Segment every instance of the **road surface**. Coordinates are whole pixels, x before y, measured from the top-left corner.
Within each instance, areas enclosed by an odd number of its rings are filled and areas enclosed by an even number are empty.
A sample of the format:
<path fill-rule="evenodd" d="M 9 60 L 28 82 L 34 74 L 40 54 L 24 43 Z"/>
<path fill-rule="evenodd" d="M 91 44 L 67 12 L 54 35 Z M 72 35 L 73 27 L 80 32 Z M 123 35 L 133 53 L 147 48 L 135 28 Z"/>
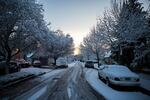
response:
<path fill-rule="evenodd" d="M 53 71 L 46 74 L 37 78 L 29 80 L 25 82 L 20 83 L 10 87 L 8 87 L 2 90 L 0 95 L 0 99 L 4 99 L 6 100 L 10 99 L 17 100 L 101 100 L 105 99 L 99 94 L 89 85 L 85 79 L 83 74 L 83 70 L 82 63 L 78 62 L 77 62 L 73 64 L 71 68 L 69 65 L 69 68 L 65 69 L 53 70 Z"/>
<path fill-rule="evenodd" d="M 76 63 L 75 63 L 73 67 L 67 69 L 66 73 L 61 77 L 55 85 L 50 93 L 48 97 L 48 100 L 100 100 L 104 99 L 103 97 L 95 92 L 85 80 L 84 77 L 82 68 L 82 64 L 78 62 Z"/>
<path fill-rule="evenodd" d="M 3 99 L 5 100 L 12 99 L 10 100 L 14 99 L 14 98 L 26 93 L 27 93 L 31 90 L 37 87 L 40 88 L 43 83 L 48 84 L 45 82 L 53 80 L 53 78 L 59 77 L 64 73 L 65 69 L 60 69 L 62 70 L 55 70 L 47 73 L 41 76 L 39 76 L 35 78 L 33 78 L 23 82 L 21 82 L 17 84 L 12 85 L 2 89 L 0 89 L 0 100 L 2 99 L 3 100 Z"/>

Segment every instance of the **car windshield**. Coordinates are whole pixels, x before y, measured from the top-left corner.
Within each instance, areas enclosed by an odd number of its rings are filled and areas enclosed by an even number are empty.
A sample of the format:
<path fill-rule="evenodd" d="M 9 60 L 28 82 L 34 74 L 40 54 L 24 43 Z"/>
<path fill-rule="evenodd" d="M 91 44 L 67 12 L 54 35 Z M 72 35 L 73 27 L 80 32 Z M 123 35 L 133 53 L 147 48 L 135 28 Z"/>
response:
<path fill-rule="evenodd" d="M 110 65 L 109 64 L 108 69 L 113 70 L 119 71 L 117 70 L 122 71 L 130 71 L 127 67 L 123 66 L 120 66 Z"/>

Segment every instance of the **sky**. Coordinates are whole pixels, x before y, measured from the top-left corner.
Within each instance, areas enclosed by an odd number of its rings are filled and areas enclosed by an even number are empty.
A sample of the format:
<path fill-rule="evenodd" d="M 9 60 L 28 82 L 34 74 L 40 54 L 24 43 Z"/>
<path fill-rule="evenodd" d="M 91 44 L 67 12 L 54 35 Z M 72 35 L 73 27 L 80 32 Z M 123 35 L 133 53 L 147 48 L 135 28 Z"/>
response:
<path fill-rule="evenodd" d="M 44 18 L 46 21 L 47 22 L 51 22 L 51 29 L 57 30 L 58 29 L 62 30 L 64 33 L 68 33 L 73 37 L 74 41 L 76 47 L 78 47 L 81 42 L 82 42 L 83 38 L 84 37 L 88 34 L 91 28 L 96 24 L 96 18 L 97 20 L 98 16 L 102 16 L 105 9 L 109 9 L 111 4 L 110 3 L 111 0 L 39 0 L 40 3 L 43 4 L 44 12 Z M 143 5 L 147 7 L 148 3 L 148 0 L 140 0 L 140 1 L 145 4 Z"/>

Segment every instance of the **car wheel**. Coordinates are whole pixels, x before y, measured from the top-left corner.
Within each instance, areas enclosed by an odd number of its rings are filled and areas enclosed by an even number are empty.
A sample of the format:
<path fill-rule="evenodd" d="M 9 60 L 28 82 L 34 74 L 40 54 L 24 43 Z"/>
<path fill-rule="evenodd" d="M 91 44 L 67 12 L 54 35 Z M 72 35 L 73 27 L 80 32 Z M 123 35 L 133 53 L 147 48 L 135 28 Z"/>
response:
<path fill-rule="evenodd" d="M 98 76 L 101 81 L 102 79 L 102 78 L 99 74 Z"/>

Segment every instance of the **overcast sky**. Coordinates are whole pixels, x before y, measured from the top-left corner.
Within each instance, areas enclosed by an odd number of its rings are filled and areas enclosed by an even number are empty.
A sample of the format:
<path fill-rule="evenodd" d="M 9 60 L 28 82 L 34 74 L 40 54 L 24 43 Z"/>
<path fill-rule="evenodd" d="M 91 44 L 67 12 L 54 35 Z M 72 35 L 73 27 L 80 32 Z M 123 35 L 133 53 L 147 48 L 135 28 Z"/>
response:
<path fill-rule="evenodd" d="M 44 15 L 45 19 L 47 22 L 51 22 L 51 28 L 54 29 L 60 29 L 66 33 L 68 33 L 73 37 L 75 45 L 79 45 L 85 35 L 86 36 L 89 32 L 91 27 L 95 24 L 96 24 L 96 19 L 98 16 L 102 16 L 103 13 L 105 9 L 110 8 L 110 1 L 112 0 L 39 0 L 43 5 L 45 12 L 44 10 Z M 148 0 L 139 0 L 141 1 L 145 4 L 143 5 L 147 7 L 148 3 L 149 3 Z"/>

